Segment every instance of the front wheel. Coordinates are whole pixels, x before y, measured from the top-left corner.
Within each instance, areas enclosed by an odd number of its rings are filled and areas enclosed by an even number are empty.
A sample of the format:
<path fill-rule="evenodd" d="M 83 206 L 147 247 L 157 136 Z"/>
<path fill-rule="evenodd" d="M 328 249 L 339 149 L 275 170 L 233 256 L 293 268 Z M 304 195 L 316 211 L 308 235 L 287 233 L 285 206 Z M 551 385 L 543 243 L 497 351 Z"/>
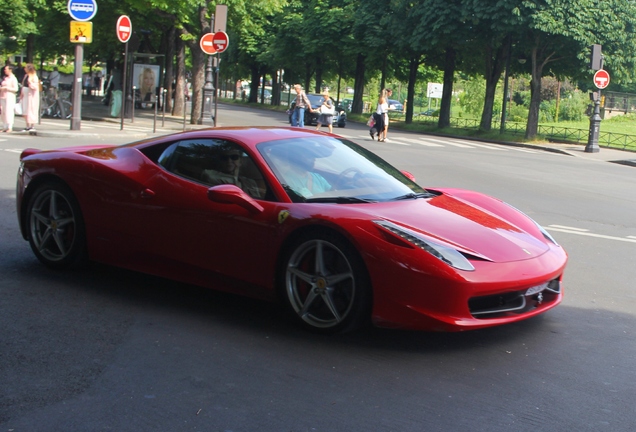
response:
<path fill-rule="evenodd" d="M 347 241 L 331 233 L 312 233 L 301 237 L 289 247 L 283 261 L 282 281 L 283 300 L 292 316 L 306 328 L 321 333 L 334 333 L 352 330 L 370 321 L 372 297 L 368 275 L 359 254 Z"/>
<path fill-rule="evenodd" d="M 79 206 L 71 190 L 66 186 L 57 182 L 49 182 L 41 185 L 30 198 L 27 209 L 28 236 L 30 245 L 37 258 L 48 267 L 62 269 L 79 262 L 85 257 L 86 250 L 85 229 L 83 220 Z"/>
<path fill-rule="evenodd" d="M 53 111 L 53 117 L 63 119 L 70 119 L 72 116 L 72 105 L 69 101 L 63 100 L 58 100 L 55 105 Z"/>

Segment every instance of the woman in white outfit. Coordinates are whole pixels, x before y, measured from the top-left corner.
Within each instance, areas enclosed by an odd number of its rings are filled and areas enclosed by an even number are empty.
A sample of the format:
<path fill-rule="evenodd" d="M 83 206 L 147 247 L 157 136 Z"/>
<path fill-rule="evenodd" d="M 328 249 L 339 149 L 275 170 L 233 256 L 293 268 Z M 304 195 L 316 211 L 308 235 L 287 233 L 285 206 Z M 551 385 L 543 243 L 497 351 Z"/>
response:
<path fill-rule="evenodd" d="M 40 100 L 39 81 L 34 64 L 28 63 L 25 67 L 26 76 L 25 83 L 21 91 L 21 99 L 23 115 L 26 123 L 26 128 L 22 131 L 27 132 L 35 131 L 35 124 L 38 120 L 39 114 L 39 104 Z"/>
<path fill-rule="evenodd" d="M 386 141 L 386 137 L 388 121 L 388 102 L 387 97 L 386 90 L 383 89 L 379 98 L 377 107 L 376 112 L 381 117 L 382 121 L 382 125 L 378 127 L 378 141 L 382 142 Z"/>
<path fill-rule="evenodd" d="M 14 109 L 16 102 L 16 95 L 18 91 L 18 82 L 13 72 L 13 69 L 9 66 L 5 66 L 3 69 L 3 74 L 4 76 L 0 84 L 0 105 L 2 113 L 1 116 L 3 125 L 2 128 L 2 132 L 7 133 L 12 132 L 15 115 Z"/>

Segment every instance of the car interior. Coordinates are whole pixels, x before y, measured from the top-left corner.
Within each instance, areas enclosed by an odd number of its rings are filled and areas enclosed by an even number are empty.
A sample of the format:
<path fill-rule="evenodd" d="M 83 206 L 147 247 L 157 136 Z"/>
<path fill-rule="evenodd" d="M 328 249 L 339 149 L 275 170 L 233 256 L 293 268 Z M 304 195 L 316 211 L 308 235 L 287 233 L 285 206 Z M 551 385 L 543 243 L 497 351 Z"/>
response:
<path fill-rule="evenodd" d="M 177 142 L 167 147 L 159 158 L 158 163 L 168 171 L 187 179 L 208 186 L 232 183 L 228 181 L 218 182 L 211 181 L 208 172 L 218 169 L 219 158 L 223 158 L 222 154 L 233 151 L 240 159 L 240 164 L 238 170 L 238 177 L 251 184 L 255 183 L 257 188 L 242 188 L 251 198 L 271 200 L 272 194 L 262 174 L 248 155 L 236 144 L 225 140 L 211 139 L 199 139 L 197 140 L 186 140 Z"/>

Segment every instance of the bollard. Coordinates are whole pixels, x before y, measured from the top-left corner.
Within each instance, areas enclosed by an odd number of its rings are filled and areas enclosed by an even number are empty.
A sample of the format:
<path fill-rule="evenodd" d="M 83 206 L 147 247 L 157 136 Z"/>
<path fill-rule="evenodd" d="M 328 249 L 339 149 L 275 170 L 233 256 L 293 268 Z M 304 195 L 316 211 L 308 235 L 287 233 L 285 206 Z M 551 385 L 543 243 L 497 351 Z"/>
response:
<path fill-rule="evenodd" d="M 183 131 L 185 131 L 186 127 L 186 114 L 187 100 L 184 96 L 183 111 Z"/>
<path fill-rule="evenodd" d="M 163 89 L 162 94 L 162 98 L 163 102 L 162 103 L 162 128 L 165 127 L 165 105 L 166 99 L 167 89 Z"/>

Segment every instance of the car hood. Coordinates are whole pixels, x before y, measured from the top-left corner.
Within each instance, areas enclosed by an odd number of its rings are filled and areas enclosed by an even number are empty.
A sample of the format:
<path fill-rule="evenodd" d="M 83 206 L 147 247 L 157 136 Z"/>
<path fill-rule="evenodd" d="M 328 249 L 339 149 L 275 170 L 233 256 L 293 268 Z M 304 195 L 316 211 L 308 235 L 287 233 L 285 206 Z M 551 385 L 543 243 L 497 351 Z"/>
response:
<path fill-rule="evenodd" d="M 536 225 L 526 216 L 503 203 L 496 201 L 503 211 L 495 213 L 492 209 L 493 199 L 483 196 L 486 200 L 491 200 L 485 207 L 443 194 L 429 199 L 416 199 L 386 203 L 380 207 L 380 211 L 375 212 L 375 216 L 431 238 L 445 243 L 461 251 L 495 262 L 508 262 L 530 259 L 545 253 L 550 249 Z M 534 228 L 532 233 L 520 228 L 521 225 Z"/>

